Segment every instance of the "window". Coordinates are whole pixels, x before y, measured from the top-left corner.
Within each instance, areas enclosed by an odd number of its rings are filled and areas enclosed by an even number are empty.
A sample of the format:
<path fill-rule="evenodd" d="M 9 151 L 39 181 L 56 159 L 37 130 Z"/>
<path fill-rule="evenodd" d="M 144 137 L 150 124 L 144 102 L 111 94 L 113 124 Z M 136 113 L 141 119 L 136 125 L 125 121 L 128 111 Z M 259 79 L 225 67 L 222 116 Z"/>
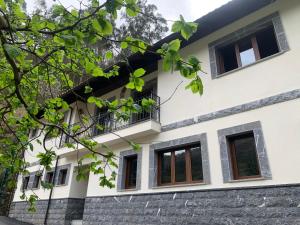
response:
<path fill-rule="evenodd" d="M 39 188 L 39 187 L 41 176 L 40 174 L 36 174 L 34 177 L 34 182 L 33 180 L 32 188 L 37 189 L 35 188 Z"/>
<path fill-rule="evenodd" d="M 217 47 L 216 52 L 218 63 L 218 70 L 220 74 L 233 70 L 237 68 L 246 66 L 266 57 L 270 56 L 279 52 L 279 49 L 274 31 L 273 25 L 269 25 L 269 26 L 255 33 L 248 36 L 237 41 L 218 48 Z"/>
<path fill-rule="evenodd" d="M 139 190 L 141 186 L 141 171 L 142 155 L 142 151 L 137 152 L 134 150 L 125 150 L 127 151 L 122 151 L 120 152 L 118 169 L 117 184 L 117 191 L 132 190 L 132 189 L 137 190 Z"/>
<path fill-rule="evenodd" d="M 68 170 L 66 169 L 61 169 L 59 172 L 58 180 L 57 185 L 65 185 L 66 183 L 67 174 Z"/>
<path fill-rule="evenodd" d="M 126 169 L 125 187 L 125 189 L 131 189 L 136 188 L 137 170 L 137 155 L 133 155 L 135 156 L 131 156 L 125 157 Z"/>
<path fill-rule="evenodd" d="M 248 25 L 209 44 L 209 52 L 211 73 L 212 79 L 215 79 L 221 77 L 220 75 L 238 68 L 241 68 L 254 63 L 277 53 L 282 53 L 289 50 L 288 40 L 287 40 L 279 12 L 275 12 Z"/>
<path fill-rule="evenodd" d="M 232 169 L 233 173 L 233 177 L 235 180 L 240 179 L 244 179 L 251 178 L 260 177 L 260 174 L 258 161 L 255 141 L 254 137 L 253 132 L 251 132 L 232 137 L 228 137 L 227 139 L 230 151 Z"/>
<path fill-rule="evenodd" d="M 39 129 L 38 128 L 34 128 L 31 130 L 30 137 L 31 138 L 35 138 L 38 134 Z"/>
<path fill-rule="evenodd" d="M 222 169 L 223 177 L 223 181 L 226 183 L 236 180 L 256 178 L 265 179 L 271 179 L 272 175 L 270 169 L 268 160 L 267 151 L 265 144 L 264 139 L 262 128 L 260 121 L 256 121 L 254 122 L 248 123 L 218 130 L 218 137 L 220 145 L 220 152 Z"/>
<path fill-rule="evenodd" d="M 30 177 L 28 176 L 24 177 L 23 180 L 22 189 L 24 190 L 28 189 L 28 186 Z"/>
<path fill-rule="evenodd" d="M 158 172 L 157 181 L 158 185 L 172 185 L 176 184 L 187 183 L 202 182 L 203 180 L 202 158 L 201 153 L 201 149 L 200 145 L 194 145 L 190 146 L 180 147 L 173 150 L 162 151 L 157 153 L 158 161 Z"/>
<path fill-rule="evenodd" d="M 111 113 L 107 107 L 104 107 L 100 108 L 96 107 L 95 112 L 95 119 L 97 123 L 96 127 L 95 125 L 93 131 L 93 135 L 95 136 L 109 132 L 113 128 L 114 124 L 114 115 L 112 112 Z M 115 100 L 115 97 L 112 97 L 107 100 L 107 101 L 112 102 Z"/>
<path fill-rule="evenodd" d="M 54 172 L 52 170 L 51 172 L 47 172 L 45 180 L 45 182 L 50 183 L 54 182 L 53 181 L 54 176 Z"/>

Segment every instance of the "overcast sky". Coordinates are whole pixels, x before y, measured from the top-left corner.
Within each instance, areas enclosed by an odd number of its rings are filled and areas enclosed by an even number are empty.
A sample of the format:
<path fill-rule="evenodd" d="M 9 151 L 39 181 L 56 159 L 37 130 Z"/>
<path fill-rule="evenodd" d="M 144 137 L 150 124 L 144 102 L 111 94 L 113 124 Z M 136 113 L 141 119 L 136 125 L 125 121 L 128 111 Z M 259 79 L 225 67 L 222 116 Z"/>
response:
<path fill-rule="evenodd" d="M 200 17 L 230 1 L 231 0 L 148 0 L 149 3 L 153 3 L 158 7 L 158 11 L 162 14 L 165 19 L 170 20 L 174 20 L 178 19 L 181 13 L 187 21 L 192 21 Z M 78 8 L 79 0 L 56 0 L 57 3 L 60 2 L 66 7 L 74 6 Z M 36 0 L 26 0 L 28 10 L 31 11 L 33 10 L 36 4 Z M 48 7 L 56 2 L 52 0 L 46 0 L 47 5 Z"/>

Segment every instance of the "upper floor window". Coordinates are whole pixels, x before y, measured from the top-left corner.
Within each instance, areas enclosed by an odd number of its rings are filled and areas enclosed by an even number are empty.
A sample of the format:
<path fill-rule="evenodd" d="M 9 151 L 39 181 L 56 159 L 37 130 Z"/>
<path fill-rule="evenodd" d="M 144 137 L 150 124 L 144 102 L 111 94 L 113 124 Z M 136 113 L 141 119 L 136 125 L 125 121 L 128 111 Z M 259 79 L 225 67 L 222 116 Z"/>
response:
<path fill-rule="evenodd" d="M 186 146 L 175 149 L 159 152 L 157 153 L 158 159 L 158 185 L 172 185 L 176 184 L 187 183 L 202 182 L 203 180 L 202 162 L 201 151 L 200 145 L 193 145 L 191 146 Z"/>
<path fill-rule="evenodd" d="M 209 49 L 211 73 L 213 79 L 217 78 L 222 75 L 230 71 L 247 66 L 275 54 L 289 50 L 287 39 L 284 30 L 279 14 L 280 13 L 274 13 L 270 15 L 244 27 L 211 43 L 209 45 Z"/>
<path fill-rule="evenodd" d="M 274 31 L 273 25 L 269 25 L 268 27 L 262 30 L 248 36 L 237 41 L 226 45 L 216 49 L 217 60 L 218 64 L 218 70 L 220 74 L 233 70 L 237 68 L 246 66 L 266 57 L 270 56 L 279 52 L 279 49 Z"/>

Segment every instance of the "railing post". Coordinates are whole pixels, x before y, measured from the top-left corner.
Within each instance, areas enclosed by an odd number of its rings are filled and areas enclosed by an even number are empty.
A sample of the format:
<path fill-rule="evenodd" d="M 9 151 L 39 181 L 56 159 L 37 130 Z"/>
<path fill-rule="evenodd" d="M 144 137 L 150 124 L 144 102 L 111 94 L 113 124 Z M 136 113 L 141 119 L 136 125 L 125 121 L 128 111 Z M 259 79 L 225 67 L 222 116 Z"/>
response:
<path fill-rule="evenodd" d="M 150 119 L 152 119 L 152 116 L 153 106 L 151 106 L 150 113 Z M 153 92 L 151 92 L 150 97 L 153 101 Z"/>

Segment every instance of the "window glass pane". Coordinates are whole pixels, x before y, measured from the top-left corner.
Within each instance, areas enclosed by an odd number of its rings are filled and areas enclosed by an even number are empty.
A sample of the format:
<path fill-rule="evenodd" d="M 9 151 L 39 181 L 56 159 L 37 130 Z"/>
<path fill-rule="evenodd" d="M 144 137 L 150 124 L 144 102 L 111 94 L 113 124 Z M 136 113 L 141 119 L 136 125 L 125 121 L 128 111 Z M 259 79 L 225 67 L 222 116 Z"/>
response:
<path fill-rule="evenodd" d="M 58 184 L 61 185 L 65 184 L 66 181 L 67 169 L 62 169 L 64 170 L 60 170 L 58 180 Z"/>
<path fill-rule="evenodd" d="M 161 182 L 162 184 L 167 183 L 171 183 L 171 152 L 166 152 L 161 154 Z"/>
<path fill-rule="evenodd" d="M 240 137 L 234 139 L 233 142 L 235 149 L 235 154 L 237 165 L 238 175 L 239 177 L 248 176 L 252 176 L 259 175 L 259 168 L 257 158 L 255 140 L 253 134 L 249 134 L 251 135 L 247 135 Z"/>
<path fill-rule="evenodd" d="M 255 56 L 254 50 L 252 46 L 251 40 L 252 39 L 248 38 L 246 39 L 245 39 L 240 42 L 239 43 L 239 47 L 240 55 L 242 66 L 244 66 L 252 63 L 256 61 Z"/>
<path fill-rule="evenodd" d="M 194 147 L 190 149 L 191 163 L 192 180 L 195 181 L 203 180 L 203 174 L 202 163 L 201 148 L 199 145 L 198 147 Z"/>
<path fill-rule="evenodd" d="M 34 188 L 38 188 L 40 180 L 40 175 L 35 175 L 34 180 L 32 187 Z"/>
<path fill-rule="evenodd" d="M 232 70 L 238 68 L 238 67 L 235 50 L 235 46 L 234 44 L 230 44 L 230 45 L 224 47 L 218 50 L 219 57 L 219 67 L 220 73 L 227 72 Z"/>
<path fill-rule="evenodd" d="M 185 154 L 185 150 L 177 150 L 179 151 L 175 151 L 175 181 L 178 182 L 185 182 L 186 180 L 186 165 Z"/>
<path fill-rule="evenodd" d="M 28 188 L 29 178 L 31 177 L 25 177 L 23 181 L 23 188 L 24 190 Z"/>
<path fill-rule="evenodd" d="M 128 180 L 127 181 L 127 187 L 128 187 L 132 188 L 136 186 L 137 167 L 137 157 L 129 157 L 131 158 L 127 158 L 127 174 L 126 176 Z"/>
<path fill-rule="evenodd" d="M 261 58 L 264 58 L 270 56 L 279 52 L 279 50 L 277 42 L 274 31 L 274 29 L 273 25 L 270 25 L 269 27 L 263 30 L 258 32 L 256 35 L 256 37 L 260 54 Z"/>
<path fill-rule="evenodd" d="M 48 172 L 46 178 L 46 182 L 51 183 L 52 183 L 53 178 L 54 174 L 53 172 Z"/>

